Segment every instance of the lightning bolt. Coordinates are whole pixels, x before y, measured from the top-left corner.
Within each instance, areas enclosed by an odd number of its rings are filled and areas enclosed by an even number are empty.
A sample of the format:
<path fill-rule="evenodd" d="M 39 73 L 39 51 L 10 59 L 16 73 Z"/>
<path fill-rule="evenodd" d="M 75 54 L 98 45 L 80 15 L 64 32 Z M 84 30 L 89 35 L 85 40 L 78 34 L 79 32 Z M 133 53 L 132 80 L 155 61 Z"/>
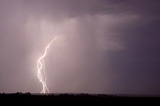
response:
<path fill-rule="evenodd" d="M 46 75 L 45 71 L 44 62 L 41 61 L 44 60 L 44 59 L 47 54 L 48 49 L 49 49 L 51 44 L 55 41 L 57 37 L 54 37 L 54 39 L 48 43 L 48 44 L 45 48 L 45 50 L 42 56 L 39 57 L 37 61 L 37 76 L 39 80 L 42 85 L 42 89 L 41 93 L 49 93 L 49 90 L 46 84 Z"/>

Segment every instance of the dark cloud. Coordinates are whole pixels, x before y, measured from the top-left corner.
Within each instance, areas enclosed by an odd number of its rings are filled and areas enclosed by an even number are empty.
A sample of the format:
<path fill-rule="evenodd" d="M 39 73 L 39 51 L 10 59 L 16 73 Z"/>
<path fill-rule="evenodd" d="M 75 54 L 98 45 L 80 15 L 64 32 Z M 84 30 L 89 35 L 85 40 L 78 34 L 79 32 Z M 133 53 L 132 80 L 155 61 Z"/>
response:
<path fill-rule="evenodd" d="M 55 43 L 51 48 L 46 58 L 45 58 L 47 78 L 47 84 L 51 92 L 77 92 L 100 93 L 117 93 L 160 94 L 159 87 L 159 71 L 160 54 L 159 34 L 160 18 L 159 11 L 160 13 L 159 0 L 140 0 L 69 0 L 13 0 L 15 1 L 7 0 L 0 0 L 0 47 L 1 51 L 0 60 L 0 92 L 15 92 L 19 91 L 26 92 L 28 91 L 33 92 L 38 92 L 42 89 L 36 75 L 36 60 L 42 53 L 46 44 L 57 34 L 58 38 Z"/>

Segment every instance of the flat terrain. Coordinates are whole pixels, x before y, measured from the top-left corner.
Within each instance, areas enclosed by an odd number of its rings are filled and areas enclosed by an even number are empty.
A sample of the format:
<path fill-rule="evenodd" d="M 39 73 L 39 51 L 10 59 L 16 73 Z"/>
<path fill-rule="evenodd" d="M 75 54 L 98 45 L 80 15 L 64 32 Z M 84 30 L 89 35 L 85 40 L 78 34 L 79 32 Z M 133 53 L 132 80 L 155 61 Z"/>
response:
<path fill-rule="evenodd" d="M 40 103 L 63 103 L 75 103 L 73 102 L 80 103 L 95 103 L 102 104 L 100 103 L 106 104 L 111 103 L 115 104 L 120 103 L 128 103 L 126 104 L 135 103 L 146 103 L 144 104 L 153 103 L 160 104 L 160 97 L 158 96 L 151 96 L 133 95 L 112 95 L 94 94 L 39 94 L 21 93 L 7 94 L 1 93 L 0 96 L 0 100 L 5 102 L 5 101 L 20 102 L 18 103 L 22 102 L 33 103 L 31 102 Z"/>

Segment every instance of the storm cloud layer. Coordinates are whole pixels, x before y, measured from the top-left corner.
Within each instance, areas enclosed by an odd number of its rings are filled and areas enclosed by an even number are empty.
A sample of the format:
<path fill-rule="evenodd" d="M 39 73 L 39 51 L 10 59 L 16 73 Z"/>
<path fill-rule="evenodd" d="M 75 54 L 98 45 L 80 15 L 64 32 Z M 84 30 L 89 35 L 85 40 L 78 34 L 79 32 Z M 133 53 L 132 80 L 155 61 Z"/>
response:
<path fill-rule="evenodd" d="M 85 93 L 124 94 L 160 94 L 160 65 L 159 67 L 160 59 L 160 13 L 159 0 L 0 0 L 0 78 L 0 92 L 29 92 L 36 93 L 41 91 L 41 86 L 36 75 L 37 70 L 36 67 L 36 61 L 41 54 L 42 54 L 47 43 L 56 36 L 58 37 L 53 46 L 51 47 L 45 60 L 45 66 L 47 77 L 47 84 L 51 93 Z"/>

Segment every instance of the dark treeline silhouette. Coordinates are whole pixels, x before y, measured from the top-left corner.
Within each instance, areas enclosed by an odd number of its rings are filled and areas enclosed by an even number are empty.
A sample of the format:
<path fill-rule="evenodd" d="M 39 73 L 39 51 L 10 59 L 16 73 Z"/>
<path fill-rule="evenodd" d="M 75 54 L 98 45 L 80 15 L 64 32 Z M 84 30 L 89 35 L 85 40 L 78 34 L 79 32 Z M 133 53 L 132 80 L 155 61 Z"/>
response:
<path fill-rule="evenodd" d="M 26 102 L 33 102 L 42 103 L 40 102 L 46 103 L 50 103 L 48 102 L 55 103 L 65 103 L 69 102 L 74 103 L 72 102 L 82 103 L 86 102 L 93 103 L 107 103 L 105 104 L 112 103 L 138 103 L 136 102 L 145 103 L 156 103 L 160 104 L 160 96 L 152 96 L 128 95 L 114 95 L 96 94 L 88 94 L 84 93 L 76 94 L 70 94 L 66 93 L 62 94 L 56 94 L 52 93 L 46 94 L 32 94 L 29 92 L 24 93 L 20 92 L 16 92 L 18 93 L 13 93 L 9 94 L 5 93 L 0 93 L 0 100 L 3 101 Z"/>

